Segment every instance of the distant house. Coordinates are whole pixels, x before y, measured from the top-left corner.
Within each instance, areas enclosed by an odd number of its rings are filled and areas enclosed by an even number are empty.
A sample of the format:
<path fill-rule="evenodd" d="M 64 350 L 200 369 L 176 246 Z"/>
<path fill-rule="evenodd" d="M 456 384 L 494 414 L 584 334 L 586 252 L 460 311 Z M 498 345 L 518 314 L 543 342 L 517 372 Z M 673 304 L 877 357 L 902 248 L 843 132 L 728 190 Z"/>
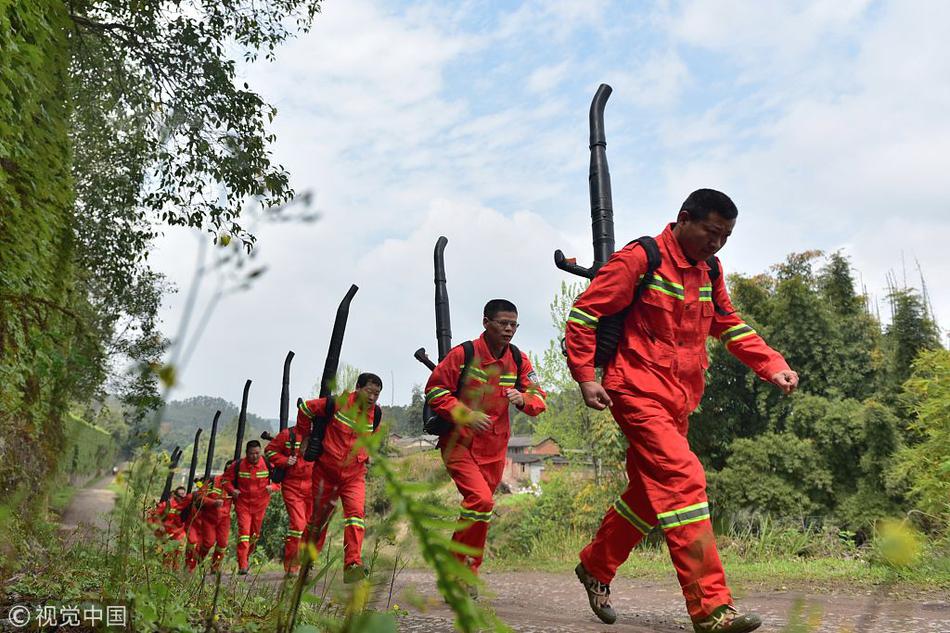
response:
<path fill-rule="evenodd" d="M 512 436 L 509 440 L 506 458 L 506 464 L 503 479 L 509 483 L 527 480 L 534 484 L 540 483 L 542 473 L 547 466 L 560 465 L 567 462 L 561 455 L 560 447 L 553 438 L 548 437 L 536 442 L 532 436 Z"/>
<path fill-rule="evenodd" d="M 396 449 L 399 453 L 404 455 L 436 448 L 438 437 L 425 435 L 414 437 L 402 437 L 394 438 L 391 434 L 390 439 L 390 446 Z"/>

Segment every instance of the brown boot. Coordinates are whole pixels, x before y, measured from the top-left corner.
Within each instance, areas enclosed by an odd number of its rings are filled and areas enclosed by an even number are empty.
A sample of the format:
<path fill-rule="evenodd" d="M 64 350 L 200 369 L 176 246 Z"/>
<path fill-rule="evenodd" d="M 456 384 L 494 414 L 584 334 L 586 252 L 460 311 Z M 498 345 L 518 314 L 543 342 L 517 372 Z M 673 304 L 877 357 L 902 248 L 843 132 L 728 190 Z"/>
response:
<path fill-rule="evenodd" d="M 592 576 L 580 562 L 575 569 L 575 573 L 586 590 L 590 606 L 595 615 L 603 622 L 607 624 L 612 624 L 616 622 L 617 616 L 610 603 L 610 589 L 608 584 L 602 583 Z"/>
<path fill-rule="evenodd" d="M 762 622 L 760 616 L 754 613 L 740 614 L 733 605 L 724 605 L 717 608 L 708 616 L 702 619 L 693 621 L 694 633 L 747 633 L 759 628 Z"/>

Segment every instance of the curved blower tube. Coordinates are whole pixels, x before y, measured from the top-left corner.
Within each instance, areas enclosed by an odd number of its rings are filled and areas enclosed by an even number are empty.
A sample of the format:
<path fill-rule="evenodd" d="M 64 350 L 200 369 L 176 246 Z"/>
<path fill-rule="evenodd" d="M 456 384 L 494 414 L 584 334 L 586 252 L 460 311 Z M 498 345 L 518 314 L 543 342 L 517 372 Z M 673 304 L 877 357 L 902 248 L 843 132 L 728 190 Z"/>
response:
<path fill-rule="evenodd" d="M 187 482 L 186 494 L 190 494 L 192 491 L 198 460 L 198 450 L 199 440 L 202 432 L 202 428 L 198 428 L 195 435 L 192 455 Z"/>
<path fill-rule="evenodd" d="M 249 390 L 252 382 L 249 378 L 245 384 L 243 392 L 242 401 L 239 417 L 234 456 L 234 462 L 238 461 L 242 455 L 242 445 L 244 437 L 246 425 L 246 419 L 248 398 Z"/>
<path fill-rule="evenodd" d="M 175 472 L 178 466 L 182 452 L 181 448 L 179 446 L 175 446 L 171 454 L 171 460 L 169 465 L 169 469 L 160 499 L 161 502 L 165 502 L 169 500 L 171 493 L 171 488 Z"/>
<path fill-rule="evenodd" d="M 339 304 L 332 331 L 323 374 L 321 379 L 319 397 L 323 398 L 332 397 L 330 385 L 336 376 L 351 302 L 359 288 L 354 283 Z M 316 415 L 311 422 L 311 430 L 307 442 L 307 447 L 304 453 L 304 459 L 308 461 L 315 461 L 322 452 L 323 439 L 328 421 L 324 415 Z"/>
<path fill-rule="evenodd" d="M 218 421 L 222 412 L 218 409 L 213 418 L 211 434 L 210 436 L 205 465 L 204 476 L 205 481 L 211 480 L 210 479 L 215 446 L 215 442 L 217 433 Z"/>
<path fill-rule="evenodd" d="M 444 255 L 444 251 L 448 241 L 445 236 L 440 236 L 437 241 L 434 250 L 435 315 L 436 325 L 436 335 L 438 350 L 438 360 L 441 361 L 447 355 L 451 348 L 451 324 Z"/>
<path fill-rule="evenodd" d="M 339 305 L 334 322 L 320 388 L 319 397 L 323 398 L 329 396 L 331 392 L 331 383 L 336 376 L 351 301 L 358 290 L 357 285 L 352 285 Z"/>
<path fill-rule="evenodd" d="M 592 100 L 589 113 L 590 141 L 590 158 L 589 185 L 594 261 L 590 268 L 579 266 L 573 258 L 567 259 L 561 250 L 555 251 L 554 257 L 555 265 L 560 269 L 576 275 L 591 279 L 614 252 L 615 244 L 611 185 L 606 153 L 606 144 L 604 120 L 604 110 L 613 88 L 606 84 L 601 84 Z"/>
<path fill-rule="evenodd" d="M 289 412 L 290 365 L 294 357 L 294 351 L 289 351 L 285 359 L 283 369 L 281 394 L 280 399 L 280 418 L 279 431 L 285 430 L 288 426 Z"/>

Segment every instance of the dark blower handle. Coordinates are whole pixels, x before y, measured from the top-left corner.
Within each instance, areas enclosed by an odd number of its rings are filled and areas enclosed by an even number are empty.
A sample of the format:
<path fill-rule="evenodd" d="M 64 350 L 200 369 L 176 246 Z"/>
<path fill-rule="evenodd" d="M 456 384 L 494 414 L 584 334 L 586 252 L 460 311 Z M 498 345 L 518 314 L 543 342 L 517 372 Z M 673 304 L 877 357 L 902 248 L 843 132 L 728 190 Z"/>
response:
<path fill-rule="evenodd" d="M 424 348 L 419 348 L 414 354 L 414 358 L 421 363 L 427 367 L 431 371 L 435 371 L 436 365 L 428 356 Z"/>
<path fill-rule="evenodd" d="M 589 112 L 590 146 L 590 163 L 589 178 L 590 210 L 592 227 L 594 260 L 590 268 L 586 268 L 577 264 L 575 258 L 567 258 L 562 251 L 558 250 L 553 254 L 556 267 L 569 273 L 591 279 L 613 254 L 615 245 L 613 219 L 612 196 L 609 171 L 606 155 L 606 143 L 604 117 L 606 103 L 612 92 L 612 88 L 606 84 L 601 84 L 592 100 Z"/>

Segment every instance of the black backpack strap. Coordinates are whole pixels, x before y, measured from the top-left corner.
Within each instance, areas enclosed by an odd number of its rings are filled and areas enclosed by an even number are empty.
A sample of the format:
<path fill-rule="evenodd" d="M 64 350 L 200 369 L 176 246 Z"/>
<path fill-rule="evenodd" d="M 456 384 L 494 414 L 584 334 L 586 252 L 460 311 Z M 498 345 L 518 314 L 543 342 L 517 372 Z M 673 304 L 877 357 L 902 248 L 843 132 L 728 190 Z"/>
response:
<path fill-rule="evenodd" d="M 715 297 L 715 287 L 721 275 L 721 269 L 718 260 L 714 255 L 705 261 L 709 267 L 708 275 L 710 280 L 710 284 L 713 289 L 712 294 L 712 302 L 716 313 L 722 316 L 729 316 L 731 313 L 724 310 L 717 304 Z"/>
<path fill-rule="evenodd" d="M 516 345 L 509 343 L 509 348 L 516 366 L 516 379 L 514 388 L 518 391 L 525 391 L 521 382 L 521 374 L 523 359 L 521 351 Z"/>
<path fill-rule="evenodd" d="M 469 340 L 462 343 L 461 344 L 464 354 L 464 361 L 462 369 L 460 373 L 454 396 L 459 397 L 464 386 L 464 382 L 469 372 L 471 366 L 474 360 L 474 346 L 473 341 Z"/>
<path fill-rule="evenodd" d="M 383 411 L 379 405 L 374 405 L 374 410 L 373 429 L 374 433 L 378 428 L 383 416 Z"/>
<path fill-rule="evenodd" d="M 662 258 L 657 244 L 654 238 L 650 236 L 643 236 L 632 241 L 628 244 L 638 243 L 644 251 L 647 256 L 647 268 L 643 276 L 643 280 L 649 281 L 660 266 L 662 262 Z M 646 286 L 647 285 L 638 281 L 631 304 L 635 304 L 640 298 Z"/>

